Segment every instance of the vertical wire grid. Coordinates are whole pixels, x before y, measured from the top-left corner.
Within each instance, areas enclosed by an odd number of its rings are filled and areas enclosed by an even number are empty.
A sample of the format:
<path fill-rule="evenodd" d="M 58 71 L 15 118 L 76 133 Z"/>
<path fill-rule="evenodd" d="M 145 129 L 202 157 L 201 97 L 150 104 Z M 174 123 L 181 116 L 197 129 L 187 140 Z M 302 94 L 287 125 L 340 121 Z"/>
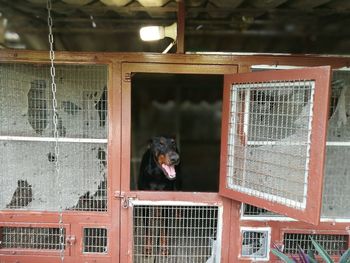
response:
<path fill-rule="evenodd" d="M 310 250 L 315 253 L 316 251 L 311 241 L 310 237 L 311 237 L 320 244 L 329 255 L 334 256 L 339 256 L 343 254 L 347 249 L 349 244 L 349 240 L 348 235 L 330 234 L 315 234 L 293 233 L 284 233 L 284 252 L 287 254 L 298 254 L 298 247 L 302 248 L 305 252 Z"/>
<path fill-rule="evenodd" d="M 214 244 L 216 242 L 218 215 L 218 208 L 209 206 L 178 206 L 174 205 L 168 206 L 142 205 L 135 205 L 133 208 L 133 216 L 134 222 L 133 241 L 134 245 L 133 254 L 133 262 L 137 263 L 150 262 L 151 259 L 155 262 L 206 262 L 210 257 L 214 257 L 216 251 Z"/>
<path fill-rule="evenodd" d="M 306 197 L 307 180 L 309 169 L 308 165 L 310 145 L 314 87 L 314 81 L 299 80 L 298 81 L 239 84 L 232 85 L 231 94 L 231 106 L 229 131 L 227 187 L 233 189 L 299 209 L 304 209 Z"/>
<path fill-rule="evenodd" d="M 60 228 L 29 227 L 9 227 L 5 226 L 1 228 L 1 248 L 22 249 L 28 249 L 51 250 L 61 250 L 60 237 Z M 62 235 L 65 237 L 65 230 Z"/>

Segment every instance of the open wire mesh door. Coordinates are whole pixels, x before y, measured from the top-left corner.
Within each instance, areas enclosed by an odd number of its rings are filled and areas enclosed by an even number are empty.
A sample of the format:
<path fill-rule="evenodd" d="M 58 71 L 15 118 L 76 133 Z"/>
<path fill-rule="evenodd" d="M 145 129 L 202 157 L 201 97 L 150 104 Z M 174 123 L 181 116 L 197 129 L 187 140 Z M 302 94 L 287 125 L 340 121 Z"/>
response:
<path fill-rule="evenodd" d="M 295 218 L 309 223 L 318 224 L 320 216 L 326 131 L 327 125 L 330 77 L 330 67 L 319 67 L 294 70 L 257 72 L 241 74 L 226 77 L 225 82 L 223 118 L 221 172 L 220 193 L 225 196 Z"/>

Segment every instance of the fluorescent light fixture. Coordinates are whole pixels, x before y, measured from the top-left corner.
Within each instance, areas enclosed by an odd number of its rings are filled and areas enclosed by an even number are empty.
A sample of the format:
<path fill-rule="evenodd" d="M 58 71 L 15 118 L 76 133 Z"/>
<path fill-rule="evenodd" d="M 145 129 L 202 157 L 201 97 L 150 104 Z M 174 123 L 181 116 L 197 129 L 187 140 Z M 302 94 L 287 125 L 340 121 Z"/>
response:
<path fill-rule="evenodd" d="M 150 26 L 142 27 L 140 30 L 140 38 L 144 41 L 154 41 L 162 39 L 166 37 L 173 38 L 171 39 L 176 40 L 177 34 L 177 23 L 173 23 L 172 25 L 166 27 L 160 26 Z"/>
<path fill-rule="evenodd" d="M 164 32 L 164 27 L 158 26 L 148 26 L 146 27 L 142 27 L 140 30 L 140 36 L 143 41 L 154 41 L 162 39 L 165 37 Z"/>

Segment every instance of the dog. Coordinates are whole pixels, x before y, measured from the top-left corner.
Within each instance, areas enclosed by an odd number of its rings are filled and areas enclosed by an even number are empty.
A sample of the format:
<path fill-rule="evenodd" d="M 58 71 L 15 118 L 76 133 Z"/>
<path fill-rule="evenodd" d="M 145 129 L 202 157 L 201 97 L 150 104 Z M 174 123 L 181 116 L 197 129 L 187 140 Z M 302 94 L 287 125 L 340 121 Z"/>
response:
<path fill-rule="evenodd" d="M 148 148 L 145 152 L 142 157 L 138 179 L 138 190 L 163 191 L 171 191 L 180 190 L 181 186 L 180 167 L 180 155 L 174 138 L 163 136 L 158 137 L 154 137 L 150 140 Z M 144 251 L 144 254 L 151 255 L 153 247 L 152 241 L 152 237 L 158 234 L 151 231 L 156 231 L 154 226 L 156 222 L 155 223 L 157 217 L 162 226 L 159 232 L 160 254 L 164 256 L 168 255 L 169 251 L 167 245 L 167 227 L 169 224 L 169 212 L 164 209 L 152 209 L 152 210 L 145 208 L 143 213 L 146 236 Z"/>
<path fill-rule="evenodd" d="M 148 148 L 143 155 L 138 178 L 138 190 L 165 191 L 169 191 L 180 190 L 181 186 L 180 170 L 179 168 L 180 158 L 175 139 L 170 137 L 161 136 L 159 137 L 154 137 L 150 140 Z"/>

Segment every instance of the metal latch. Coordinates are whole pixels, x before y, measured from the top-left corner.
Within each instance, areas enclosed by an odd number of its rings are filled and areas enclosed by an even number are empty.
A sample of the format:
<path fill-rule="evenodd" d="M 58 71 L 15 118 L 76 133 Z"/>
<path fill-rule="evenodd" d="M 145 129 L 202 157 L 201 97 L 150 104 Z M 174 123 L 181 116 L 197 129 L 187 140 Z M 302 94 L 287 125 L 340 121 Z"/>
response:
<path fill-rule="evenodd" d="M 137 195 L 133 194 L 127 194 L 124 192 L 119 191 L 115 191 L 114 194 L 114 198 L 117 198 L 121 200 L 121 207 L 126 208 L 130 207 L 130 201 L 137 198 Z"/>
<path fill-rule="evenodd" d="M 74 235 L 68 235 L 66 238 L 66 243 L 67 243 L 71 246 L 75 244 L 76 242 L 76 236 Z"/>

